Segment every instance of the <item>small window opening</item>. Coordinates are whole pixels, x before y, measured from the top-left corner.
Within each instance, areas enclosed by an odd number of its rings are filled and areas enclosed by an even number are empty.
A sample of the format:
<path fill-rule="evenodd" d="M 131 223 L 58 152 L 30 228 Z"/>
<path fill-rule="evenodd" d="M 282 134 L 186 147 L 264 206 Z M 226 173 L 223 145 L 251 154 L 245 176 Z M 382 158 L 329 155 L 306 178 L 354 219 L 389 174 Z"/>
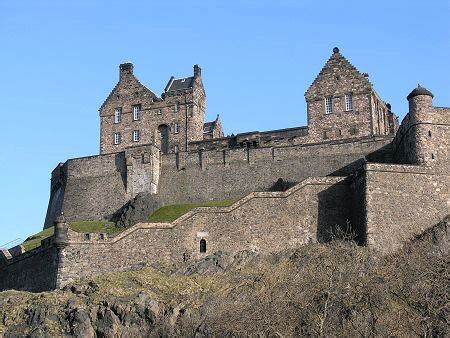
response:
<path fill-rule="evenodd" d="M 345 95 L 345 110 L 348 112 L 353 110 L 352 95 L 351 93 Z"/>
<path fill-rule="evenodd" d="M 200 241 L 200 253 L 206 253 L 206 240 L 202 238 Z"/>
<path fill-rule="evenodd" d="M 325 113 L 328 114 L 332 113 L 333 111 L 333 107 L 332 96 L 327 96 L 325 99 Z"/>
<path fill-rule="evenodd" d="M 88 233 L 84 234 L 85 241 L 86 240 L 90 240 L 90 235 L 91 234 Z"/>
<path fill-rule="evenodd" d="M 133 106 L 133 121 L 141 120 L 140 119 L 141 105 L 139 104 Z"/>
<path fill-rule="evenodd" d="M 428 132 L 428 136 L 431 137 L 432 135 L 432 133 L 430 129 Z"/>
<path fill-rule="evenodd" d="M 432 153 L 431 156 L 432 159 L 435 159 L 434 153 Z"/>
<path fill-rule="evenodd" d="M 114 118 L 114 123 L 116 124 L 121 122 L 122 120 L 122 109 L 120 108 L 116 108 Z"/>

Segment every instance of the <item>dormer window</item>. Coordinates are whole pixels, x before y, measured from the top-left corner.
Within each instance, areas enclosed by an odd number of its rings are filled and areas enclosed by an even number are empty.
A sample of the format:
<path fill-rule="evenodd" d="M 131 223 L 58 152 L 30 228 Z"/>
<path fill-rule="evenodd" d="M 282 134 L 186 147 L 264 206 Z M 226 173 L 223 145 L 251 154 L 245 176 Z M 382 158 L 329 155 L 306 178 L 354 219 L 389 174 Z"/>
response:
<path fill-rule="evenodd" d="M 332 113 L 333 111 L 333 109 L 332 96 L 327 96 L 325 99 L 325 113 L 328 114 Z"/>
<path fill-rule="evenodd" d="M 135 121 L 140 120 L 140 115 L 141 105 L 139 104 L 135 105 L 133 105 L 133 120 Z"/>
<path fill-rule="evenodd" d="M 116 108 L 114 118 L 114 123 L 120 123 L 122 119 L 122 109 L 120 108 Z"/>
<path fill-rule="evenodd" d="M 352 98 L 352 94 L 350 93 L 345 95 L 345 111 L 352 111 L 353 109 Z"/>

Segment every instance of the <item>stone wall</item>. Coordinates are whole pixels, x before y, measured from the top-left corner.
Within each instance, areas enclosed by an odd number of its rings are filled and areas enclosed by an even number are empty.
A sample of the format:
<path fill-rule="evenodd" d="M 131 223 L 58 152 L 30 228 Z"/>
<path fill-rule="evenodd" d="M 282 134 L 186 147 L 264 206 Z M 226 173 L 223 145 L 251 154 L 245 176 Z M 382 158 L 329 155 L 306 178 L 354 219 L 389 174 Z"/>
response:
<path fill-rule="evenodd" d="M 57 203 L 52 202 L 55 198 L 62 199 L 62 203 L 56 204 L 61 206 L 61 210 L 68 221 L 81 220 L 95 220 L 108 218 L 120 208 L 128 199 L 126 191 L 126 178 L 127 171 L 126 166 L 125 153 L 121 153 L 95 156 L 68 160 L 63 166 L 61 178 L 62 182 L 58 184 L 58 188 L 53 192 L 50 201 L 46 219 L 45 228 L 53 225 L 54 218 L 61 212 L 50 209 Z"/>
<path fill-rule="evenodd" d="M 350 174 L 364 158 L 371 156 L 387 146 L 392 139 L 388 137 L 343 140 L 304 145 L 275 147 L 239 148 L 176 153 L 161 155 L 160 161 L 157 149 L 150 145 L 129 148 L 126 152 L 69 160 L 62 166 L 62 174 L 54 175 L 62 181 L 57 184 L 52 184 L 52 194 L 49 204 L 45 226 L 51 226 L 54 219 L 63 211 L 67 221 L 108 219 L 138 193 L 143 192 L 156 193 L 149 204 L 148 215 L 155 207 L 182 202 L 217 200 L 246 196 L 250 192 L 268 190 L 278 178 L 297 183 L 310 176 L 343 175 Z"/>
<path fill-rule="evenodd" d="M 365 180 L 366 184 L 365 199 L 367 235 L 367 244 L 383 252 L 391 252 L 432 225 L 437 224 L 449 214 L 450 196 L 449 192 L 450 178 L 448 171 L 444 173 L 437 172 L 430 167 L 403 165 L 367 164 L 365 167 Z"/>
<path fill-rule="evenodd" d="M 386 137 L 379 138 L 367 138 L 326 142 L 314 144 L 280 147 L 221 149 L 191 153 L 180 153 L 178 157 L 174 154 L 163 155 L 161 159 L 162 165 L 158 198 L 162 205 L 181 202 L 196 201 L 218 200 L 230 198 L 241 197 L 253 191 L 264 191 L 269 189 L 278 178 L 292 182 L 299 182 L 308 177 L 334 175 L 348 175 L 356 169 L 366 157 L 371 158 L 371 155 L 388 146 L 392 138 Z M 383 157 L 389 156 L 387 152 Z"/>
<path fill-rule="evenodd" d="M 21 254 L 21 255 L 4 260 L 0 259 L 0 291 L 9 289 L 24 290 L 38 292 L 54 289 L 56 285 L 58 266 L 58 255 L 56 247 L 49 245 L 45 245 L 35 249 Z M 52 239 L 46 239 L 48 243 Z"/>
<path fill-rule="evenodd" d="M 113 238 L 108 238 L 102 234 L 80 234 L 69 231 L 69 245 L 62 250 L 60 273 L 57 283 L 61 286 L 75 279 L 101 274 L 106 272 L 123 270 L 159 261 L 177 261 L 200 257 L 216 251 L 235 252 L 242 250 L 251 249 L 266 253 L 294 247 L 312 241 L 326 240 L 337 226 L 345 226 L 350 217 L 349 183 L 343 177 L 330 177 L 326 178 L 309 178 L 285 192 L 266 192 L 252 193 L 229 207 L 205 207 L 192 210 L 172 223 L 139 223 Z M 206 253 L 199 253 L 199 241 L 205 238 L 207 245 Z"/>

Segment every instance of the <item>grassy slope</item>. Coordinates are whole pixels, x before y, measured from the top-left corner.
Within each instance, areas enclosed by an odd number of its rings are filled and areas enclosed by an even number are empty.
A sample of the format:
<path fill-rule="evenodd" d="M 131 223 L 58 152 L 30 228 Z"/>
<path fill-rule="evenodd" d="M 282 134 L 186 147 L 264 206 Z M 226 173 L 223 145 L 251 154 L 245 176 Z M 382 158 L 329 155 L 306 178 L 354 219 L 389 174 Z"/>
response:
<path fill-rule="evenodd" d="M 224 207 L 229 206 L 236 202 L 239 199 L 230 199 L 228 200 L 216 201 L 198 202 L 183 204 L 178 204 L 165 206 L 155 211 L 149 218 L 149 222 L 171 222 L 196 207 L 210 206 L 213 207 Z M 121 228 L 116 227 L 113 222 L 99 220 L 101 221 L 85 221 L 73 222 L 69 224 L 72 230 L 78 232 L 95 233 L 104 232 L 108 234 L 112 234 L 121 230 Z M 53 235 L 55 229 L 51 227 L 27 238 L 22 244 L 26 251 L 28 251 L 40 246 L 42 240 Z"/>
<path fill-rule="evenodd" d="M 85 232 L 96 233 L 103 232 L 111 234 L 121 230 L 115 226 L 114 223 L 106 221 L 80 221 L 78 222 L 73 222 L 69 224 L 70 228 L 74 231 L 79 232 Z M 28 251 L 40 246 L 42 240 L 51 236 L 54 234 L 54 227 L 50 227 L 38 233 L 27 238 L 22 244 L 26 251 Z"/>
<path fill-rule="evenodd" d="M 227 199 L 229 200 L 215 201 L 197 202 L 184 204 L 180 204 L 170 205 L 162 207 L 157 210 L 147 219 L 151 222 L 169 222 L 173 221 L 191 210 L 196 207 L 225 207 L 230 206 L 239 199 Z"/>

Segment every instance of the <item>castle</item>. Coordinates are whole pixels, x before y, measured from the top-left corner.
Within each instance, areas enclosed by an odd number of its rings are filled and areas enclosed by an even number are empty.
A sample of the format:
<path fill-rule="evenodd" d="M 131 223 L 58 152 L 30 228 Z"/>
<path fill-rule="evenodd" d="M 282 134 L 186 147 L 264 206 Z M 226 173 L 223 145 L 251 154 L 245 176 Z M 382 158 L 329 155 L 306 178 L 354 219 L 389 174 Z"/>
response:
<path fill-rule="evenodd" d="M 39 291 L 62 287 L 74 280 L 112 271 L 124 270 L 156 261 L 173 261 L 197 258 L 219 250 L 233 253 L 241 250 L 250 249 L 265 253 L 298 246 L 313 241 L 327 241 L 337 228 L 354 232 L 358 242 L 383 252 L 392 252 L 413 236 L 436 224 L 448 215 L 449 195 L 448 159 L 450 108 L 433 107 L 431 91 L 419 86 L 408 95 L 409 111 L 400 125 L 390 106 L 379 97 L 365 73 L 359 72 L 335 47 L 331 56 L 306 92 L 308 126 L 224 136 L 220 118 L 205 123 L 206 97 L 199 66 L 195 64 L 193 76 L 177 79 L 171 77 L 160 97 L 137 80 L 131 63 L 121 64 L 118 82 L 100 108 L 100 155 L 67 160 L 52 171 L 49 203 L 44 228 L 55 225 L 55 235 L 42 241 L 41 246 L 28 252 L 16 248 L 0 251 L 0 290 L 11 288 Z M 147 218 L 157 208 L 169 204 L 226 199 L 237 199 L 230 207 L 198 207 L 170 223 L 148 223 Z M 128 227 L 117 235 L 76 233 L 66 224 L 75 220 L 112 220 Z M 275 191 L 274 184 L 280 178 L 293 186 L 284 191 Z"/>

